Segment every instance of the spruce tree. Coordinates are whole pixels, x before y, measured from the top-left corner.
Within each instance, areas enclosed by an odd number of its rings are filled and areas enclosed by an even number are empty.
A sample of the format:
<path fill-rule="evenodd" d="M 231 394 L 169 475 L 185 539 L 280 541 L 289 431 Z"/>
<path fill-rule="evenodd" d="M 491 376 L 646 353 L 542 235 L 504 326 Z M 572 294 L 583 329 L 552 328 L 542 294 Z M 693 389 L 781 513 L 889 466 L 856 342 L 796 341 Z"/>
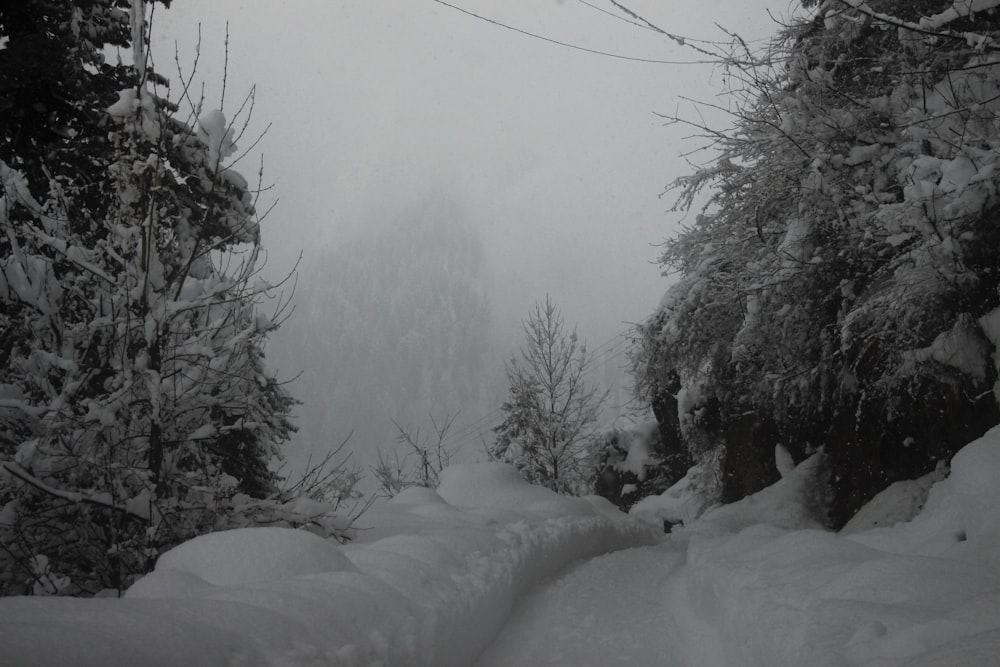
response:
<path fill-rule="evenodd" d="M 0 13 L 7 48 L 0 51 L 4 73 L 7 65 L 44 59 L 37 81 L 14 81 L 12 97 L 2 105 L 6 120 L 0 165 L 3 268 L 0 280 L 5 348 L 0 380 L 3 414 L 0 450 L 0 553 L 3 593 L 95 593 L 104 588 L 122 589 L 151 566 L 157 553 L 193 535 L 237 523 L 250 497 L 262 498 L 278 491 L 268 464 L 293 429 L 287 416 L 294 402 L 263 364 L 263 344 L 280 320 L 281 312 L 261 312 L 260 301 L 272 288 L 259 278 L 260 232 L 249 183 L 225 164 L 235 150 L 234 129 L 220 110 L 205 110 L 192 99 L 187 123 L 165 93 L 167 82 L 149 67 L 147 2 L 27 3 Z M 103 62 L 103 47 L 130 47 L 134 64 L 112 67 Z M 35 50 L 53 39 L 61 44 L 52 56 Z"/>
<path fill-rule="evenodd" d="M 591 492 L 597 445 L 594 432 L 598 415 L 608 394 L 588 385 L 584 376 L 591 361 L 575 330 L 567 331 L 562 314 L 547 296 L 544 303 L 537 303 L 524 323 L 525 343 L 519 356 L 514 357 L 505 365 L 508 382 L 508 398 L 502 403 L 503 422 L 495 429 L 496 439 L 490 447 L 491 457 L 514 464 L 526 479 L 561 493 L 578 494 Z"/>

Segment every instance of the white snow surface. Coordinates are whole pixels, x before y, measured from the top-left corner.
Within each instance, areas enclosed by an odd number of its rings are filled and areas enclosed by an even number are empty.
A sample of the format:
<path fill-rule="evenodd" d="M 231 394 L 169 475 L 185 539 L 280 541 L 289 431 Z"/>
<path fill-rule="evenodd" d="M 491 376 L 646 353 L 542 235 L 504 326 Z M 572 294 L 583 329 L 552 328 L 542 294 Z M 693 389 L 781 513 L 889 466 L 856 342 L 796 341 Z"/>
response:
<path fill-rule="evenodd" d="M 647 471 L 646 467 L 653 461 L 652 452 L 652 443 L 658 436 L 659 424 L 653 420 L 638 424 L 630 429 L 623 430 L 620 435 L 619 446 L 626 450 L 627 454 L 619 469 L 629 471 L 635 474 L 640 481 L 646 479 Z"/>
<path fill-rule="evenodd" d="M 188 541 L 161 556 L 154 571 L 129 589 L 124 598 L 85 599 L 30 597 L 0 599 L 0 665 L 353 665 L 469 665 L 498 632 L 518 596 L 574 560 L 654 542 L 655 534 L 646 526 L 625 517 L 603 498 L 569 499 L 522 481 L 513 468 L 500 464 L 463 465 L 443 471 L 439 491 L 414 488 L 372 508 L 358 520 L 359 542 L 342 546 L 304 531 L 280 528 L 249 528 L 211 534 Z"/>
<path fill-rule="evenodd" d="M 730 505 L 722 525 L 712 521 L 712 512 L 688 529 L 685 586 L 695 615 L 716 629 L 723 642 L 727 665 L 917 666 L 1000 665 L 1000 513 L 1000 426 L 961 450 L 952 460 L 950 476 L 932 486 L 922 510 L 910 521 L 842 535 L 809 528 L 810 514 L 802 511 L 803 523 L 798 529 L 787 523 L 797 512 L 784 510 L 773 522 L 761 513 L 763 502 L 745 504 L 755 522 L 736 520 Z M 912 506 L 914 490 L 899 487 L 875 501 L 886 516 L 898 516 Z M 794 504 L 796 490 L 789 476 L 765 491 L 767 503 L 780 503 L 776 494 L 783 486 L 793 495 L 786 500 Z M 890 496 L 906 506 L 893 511 L 886 506 Z"/>
<path fill-rule="evenodd" d="M 963 449 L 953 460 L 949 478 L 942 470 L 909 484 L 893 485 L 861 513 L 850 534 L 817 530 L 815 498 L 803 481 L 815 476 L 822 457 L 809 458 L 768 489 L 732 505 L 716 507 L 654 546 L 616 552 L 580 563 L 528 596 L 478 663 L 479 667 L 514 665 L 646 665 L 728 667 L 761 666 L 1000 666 L 1000 518 L 992 508 L 1000 506 L 1000 427 Z M 659 500 L 661 509 L 675 505 L 690 486 L 684 482 Z M 647 512 L 653 512 L 658 502 L 651 500 Z"/>
<path fill-rule="evenodd" d="M 208 165 L 217 171 L 223 159 L 232 155 L 238 148 L 235 143 L 234 138 L 235 133 L 232 127 L 228 125 L 224 113 L 217 109 L 205 112 L 198 118 L 198 138 L 208 147 Z"/>
<path fill-rule="evenodd" d="M 775 446 L 775 461 L 777 470 L 783 479 L 794 471 L 796 465 L 793 458 L 788 450 L 780 444 Z"/>
<path fill-rule="evenodd" d="M 582 665 L 677 665 L 686 663 L 676 653 L 681 641 L 681 634 L 691 632 L 679 619 L 672 601 L 683 600 L 683 591 L 678 589 L 677 568 L 683 564 L 683 552 L 665 541 L 659 545 L 626 550 L 587 560 L 573 566 L 556 579 L 546 582 L 522 602 L 497 639 L 477 661 L 477 667 L 495 667 L 557 665 L 573 666 Z M 705 643 L 702 635 L 703 647 L 720 645 L 718 641 Z M 699 660 L 696 664 L 711 664 Z"/>
<path fill-rule="evenodd" d="M 246 529 L 197 538 L 162 556 L 155 571 L 135 585 L 124 599 L 11 598 L 0 600 L 0 665 L 43 665 L 514 665 L 823 666 L 936 667 L 1000 665 L 1000 464 L 1000 426 L 958 452 L 946 471 L 886 489 L 839 535 L 817 528 L 815 495 L 805 482 L 821 469 L 821 454 L 802 463 L 771 487 L 734 505 L 716 507 L 659 540 L 599 498 L 569 499 L 523 483 L 510 467 L 494 464 L 461 466 L 445 470 L 438 490 L 411 488 L 362 516 L 359 541 L 344 547 L 298 530 Z"/>

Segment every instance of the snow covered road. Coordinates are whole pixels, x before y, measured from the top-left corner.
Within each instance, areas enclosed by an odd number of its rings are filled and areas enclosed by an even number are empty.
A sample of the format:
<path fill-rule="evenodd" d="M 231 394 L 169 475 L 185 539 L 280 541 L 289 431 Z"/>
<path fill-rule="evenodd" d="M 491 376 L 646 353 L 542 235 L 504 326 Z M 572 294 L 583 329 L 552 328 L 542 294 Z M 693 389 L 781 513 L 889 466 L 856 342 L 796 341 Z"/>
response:
<path fill-rule="evenodd" d="M 602 498 L 566 498 L 523 482 L 513 468 L 497 464 L 459 465 L 444 471 L 438 490 L 412 488 L 368 510 L 355 542 L 343 546 L 301 530 L 273 527 L 232 530 L 198 537 L 160 556 L 155 570 L 130 588 L 124 598 L 0 598 L 0 665 L 110 667 L 199 665 L 393 667 L 635 666 L 702 667 L 1000 667 L 1000 460 L 1000 426 L 960 451 L 952 460 L 948 476 L 932 484 L 918 481 L 896 483 L 877 497 L 839 534 L 820 529 L 809 513 L 811 464 L 803 462 L 771 487 L 730 505 L 716 507 L 667 537 L 621 514 Z M 677 498 L 665 493 L 660 510 L 676 505 Z"/>
<path fill-rule="evenodd" d="M 468 667 L 497 634 L 519 598 L 573 562 L 610 551 L 656 543 L 655 529 L 631 520 L 602 498 L 567 498 L 524 482 L 513 467 L 501 464 L 476 464 L 446 469 L 437 491 L 413 487 L 369 509 L 358 523 L 356 541 L 342 545 L 301 530 L 275 527 L 238 529 L 205 535 L 184 543 L 159 557 L 155 570 L 131 587 L 124 598 L 91 599 L 22 597 L 0 598 L 0 665 L 49 667 L 218 666 Z"/>
<path fill-rule="evenodd" d="M 998 426 L 954 456 L 948 474 L 894 484 L 873 499 L 840 534 L 824 530 L 813 515 L 810 477 L 816 473 L 814 458 L 786 471 L 780 482 L 736 503 L 714 508 L 657 544 L 608 553 L 575 564 L 523 596 L 498 637 L 480 658 L 479 667 L 518 665 L 652 665 L 714 667 L 805 667 L 1000 667 L 1000 505 L 1000 430 Z M 659 499 L 662 511 L 675 511 L 679 499 L 668 491 Z"/>
<path fill-rule="evenodd" d="M 725 664 L 719 640 L 713 629 L 697 621 L 687 604 L 683 573 L 684 548 L 668 541 L 656 546 L 628 549 L 576 563 L 536 589 L 516 607 L 504 629 L 477 662 L 477 667 L 507 667 L 514 665 L 597 667 L 620 665 L 681 667 L 686 665 L 717 666 Z"/>

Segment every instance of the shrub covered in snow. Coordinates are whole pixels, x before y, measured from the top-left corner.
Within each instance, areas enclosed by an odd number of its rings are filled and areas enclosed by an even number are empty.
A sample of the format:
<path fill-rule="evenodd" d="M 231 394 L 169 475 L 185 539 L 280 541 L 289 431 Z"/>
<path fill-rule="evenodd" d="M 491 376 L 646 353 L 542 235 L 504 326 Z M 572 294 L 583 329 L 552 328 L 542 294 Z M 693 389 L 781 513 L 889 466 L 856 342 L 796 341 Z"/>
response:
<path fill-rule="evenodd" d="M 665 441 L 662 434 L 663 430 L 655 420 L 623 428 L 614 428 L 596 439 L 596 464 L 594 492 L 608 499 L 625 511 L 645 497 L 661 493 L 683 477 L 688 467 L 689 456 L 681 440 Z"/>

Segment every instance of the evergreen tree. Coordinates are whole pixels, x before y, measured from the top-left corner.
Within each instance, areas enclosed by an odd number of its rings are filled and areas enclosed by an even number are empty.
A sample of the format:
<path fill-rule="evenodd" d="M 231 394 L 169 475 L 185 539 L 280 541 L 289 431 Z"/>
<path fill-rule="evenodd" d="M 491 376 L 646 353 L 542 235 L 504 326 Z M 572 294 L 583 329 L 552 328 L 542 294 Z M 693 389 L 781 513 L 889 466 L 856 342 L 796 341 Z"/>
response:
<path fill-rule="evenodd" d="M 490 449 L 491 455 L 497 459 L 513 463 L 527 480 L 544 485 L 558 492 L 579 494 L 589 492 L 595 467 L 593 430 L 607 394 L 586 385 L 585 376 L 589 362 L 585 345 L 579 342 L 576 331 L 567 332 L 563 316 L 547 296 L 544 302 L 536 304 L 524 325 L 526 341 L 519 358 L 515 356 L 505 365 L 508 382 L 508 397 L 501 407 L 505 419 L 496 430 L 496 439 Z"/>
<path fill-rule="evenodd" d="M 4 239 L 0 293 L 4 314 L 5 363 L 0 367 L 4 414 L 0 466 L 2 593 L 96 592 L 103 588 L 121 589 L 150 567 L 158 552 L 196 534 L 233 523 L 248 499 L 278 492 L 268 464 L 293 429 L 287 415 L 294 401 L 263 365 L 263 343 L 280 321 L 280 311 L 266 315 L 257 306 L 270 287 L 258 278 L 259 230 L 250 187 L 225 161 L 235 151 L 234 130 L 221 111 L 204 111 L 192 101 L 193 124 L 178 119 L 178 106 L 158 93 L 166 82 L 149 66 L 147 2 L 110 2 L 30 3 L 1 15 L 10 58 L 46 60 L 33 46 L 53 34 L 66 42 L 38 85 L 44 102 L 44 122 L 24 109 L 33 92 L 28 81 L 3 108 L 13 124 L 5 126 L 0 221 Z M 99 52 L 108 45 L 132 48 L 133 66 L 109 68 Z"/>
<path fill-rule="evenodd" d="M 112 184 L 104 175 L 115 160 L 109 132 L 113 121 L 103 110 L 116 100 L 118 90 L 135 83 L 133 69 L 106 63 L 103 48 L 129 46 L 128 0 L 76 0 L 70 1 L 28 0 L 0 6 L 0 39 L 7 40 L 0 54 L 0 161 L 22 174 L 33 197 L 44 201 L 52 187 L 60 188 L 61 205 L 68 211 L 67 223 L 76 232 L 94 237 L 110 205 Z M 10 302 L 0 316 L 0 366 L 7 366 L 16 345 L 23 339 L 15 324 L 27 316 L 18 302 Z M 12 252 L 10 240 L 6 235 L 0 239 L 0 250 L 5 258 Z"/>

